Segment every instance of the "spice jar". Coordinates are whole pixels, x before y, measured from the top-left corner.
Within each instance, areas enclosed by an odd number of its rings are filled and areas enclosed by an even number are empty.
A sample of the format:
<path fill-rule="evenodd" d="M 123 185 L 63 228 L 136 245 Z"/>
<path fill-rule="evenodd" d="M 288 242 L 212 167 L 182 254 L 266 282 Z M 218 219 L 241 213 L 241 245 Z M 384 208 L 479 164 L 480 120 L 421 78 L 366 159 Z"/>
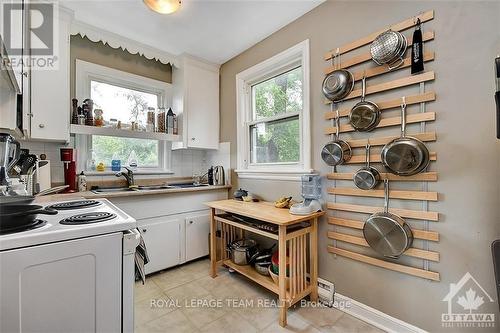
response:
<path fill-rule="evenodd" d="M 157 118 L 156 131 L 158 132 L 165 133 L 166 131 L 166 115 L 165 108 L 159 108 L 158 111 Z"/>
<path fill-rule="evenodd" d="M 155 109 L 152 107 L 148 107 L 147 116 L 146 132 L 154 132 L 155 130 Z"/>

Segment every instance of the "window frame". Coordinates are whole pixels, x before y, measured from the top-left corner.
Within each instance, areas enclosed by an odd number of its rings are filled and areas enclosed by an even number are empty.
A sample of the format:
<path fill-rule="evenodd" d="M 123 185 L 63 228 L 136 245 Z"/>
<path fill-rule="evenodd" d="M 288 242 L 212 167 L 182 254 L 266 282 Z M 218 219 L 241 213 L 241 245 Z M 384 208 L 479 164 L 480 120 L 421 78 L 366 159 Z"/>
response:
<path fill-rule="evenodd" d="M 301 175 L 314 172 L 311 168 L 311 144 L 310 121 L 310 72 L 309 49 L 309 40 L 307 39 L 272 57 L 241 72 L 236 75 L 237 123 L 237 172 L 239 178 L 269 179 L 284 180 L 300 180 Z M 298 115 L 299 119 L 300 143 L 300 162 L 251 163 L 250 128 L 253 124 L 267 122 L 279 119 L 291 118 Z M 294 113 L 287 113 L 263 119 L 253 120 L 253 99 L 252 86 L 287 72 L 300 66 L 302 69 L 302 111 Z"/>
<path fill-rule="evenodd" d="M 76 98 L 80 101 L 90 97 L 91 89 L 91 82 L 96 81 L 129 89 L 158 95 L 158 106 L 164 106 L 171 105 L 172 99 L 172 85 L 168 83 L 156 80 L 104 66 L 76 59 L 75 69 L 75 84 Z M 158 167 L 141 167 L 135 172 L 138 174 L 157 174 L 164 173 L 171 174 L 171 143 L 163 140 L 158 140 Z M 78 167 L 79 170 L 85 170 L 86 174 L 93 174 L 93 171 L 86 170 L 86 162 L 92 146 L 92 135 L 81 135 L 77 134 L 75 137 L 75 145 L 79 152 Z M 107 167 L 105 173 L 114 173 Z M 94 172 L 97 174 L 103 174 L 103 172 Z"/>

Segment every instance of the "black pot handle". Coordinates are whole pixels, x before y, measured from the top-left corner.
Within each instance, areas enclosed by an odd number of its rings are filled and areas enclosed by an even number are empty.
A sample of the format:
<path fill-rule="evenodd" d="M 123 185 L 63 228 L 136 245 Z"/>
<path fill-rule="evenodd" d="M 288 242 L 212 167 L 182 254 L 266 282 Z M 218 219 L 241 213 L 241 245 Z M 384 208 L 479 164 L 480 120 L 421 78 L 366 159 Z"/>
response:
<path fill-rule="evenodd" d="M 54 215 L 58 214 L 58 211 L 54 209 L 50 208 L 42 208 L 40 209 L 34 210 L 29 212 L 29 215 L 34 214 L 52 215 Z"/>

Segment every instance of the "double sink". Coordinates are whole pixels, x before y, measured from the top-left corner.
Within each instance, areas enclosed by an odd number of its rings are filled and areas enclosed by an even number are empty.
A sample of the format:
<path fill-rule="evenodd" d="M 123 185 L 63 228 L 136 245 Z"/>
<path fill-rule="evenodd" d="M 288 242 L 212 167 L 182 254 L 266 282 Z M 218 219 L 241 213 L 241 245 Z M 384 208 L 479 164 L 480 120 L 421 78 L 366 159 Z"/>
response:
<path fill-rule="evenodd" d="M 203 187 L 210 186 L 207 184 L 182 183 L 180 184 L 164 185 L 153 185 L 145 186 L 129 187 L 125 187 L 97 188 L 90 191 L 97 194 L 108 193 L 118 193 L 122 192 L 141 191 L 150 191 L 168 189 L 175 189 L 190 188 Z"/>

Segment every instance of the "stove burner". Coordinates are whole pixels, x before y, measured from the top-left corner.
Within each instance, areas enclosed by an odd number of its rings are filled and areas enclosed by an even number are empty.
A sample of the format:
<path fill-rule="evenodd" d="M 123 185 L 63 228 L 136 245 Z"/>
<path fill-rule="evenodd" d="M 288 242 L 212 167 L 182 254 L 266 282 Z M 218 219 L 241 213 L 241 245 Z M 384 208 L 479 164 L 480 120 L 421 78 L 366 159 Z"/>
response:
<path fill-rule="evenodd" d="M 93 200 L 80 200 L 78 201 L 71 201 L 54 204 L 48 207 L 54 209 L 59 210 L 63 210 L 80 209 L 92 207 L 100 205 L 101 203 L 97 201 Z"/>
<path fill-rule="evenodd" d="M 85 213 L 72 216 L 62 220 L 59 224 L 68 225 L 75 225 L 88 224 L 102 222 L 110 220 L 115 218 L 116 214 L 105 212 L 91 212 L 89 213 Z"/>
<path fill-rule="evenodd" d="M 43 226 L 47 223 L 47 221 L 38 219 L 35 219 L 32 223 L 25 225 L 16 227 L 8 228 L 0 228 L 0 235 L 2 235 L 14 233 L 27 231 L 39 228 Z"/>

